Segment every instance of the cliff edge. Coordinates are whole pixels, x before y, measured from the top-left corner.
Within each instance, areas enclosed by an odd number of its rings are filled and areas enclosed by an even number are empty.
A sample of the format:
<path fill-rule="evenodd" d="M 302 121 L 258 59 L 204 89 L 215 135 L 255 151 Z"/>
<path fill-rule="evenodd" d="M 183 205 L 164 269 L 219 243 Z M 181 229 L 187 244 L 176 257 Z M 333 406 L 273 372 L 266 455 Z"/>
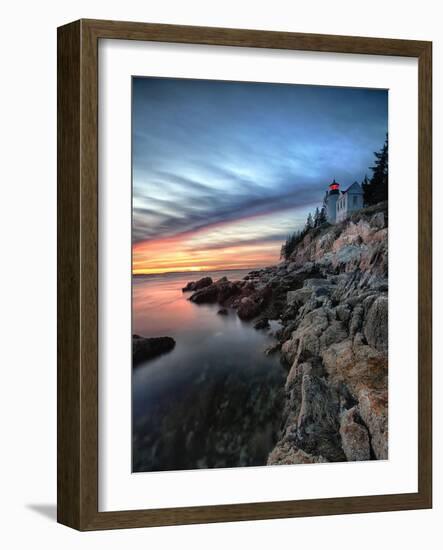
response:
<path fill-rule="evenodd" d="M 330 461 L 388 459 L 388 224 L 387 207 L 385 203 L 359 212 L 340 224 L 312 230 L 297 247 L 290 259 L 277 269 L 278 276 L 287 281 L 300 280 L 299 287 L 286 292 L 286 306 L 282 312 L 283 328 L 279 335 L 282 356 L 289 369 L 285 387 L 285 411 L 280 439 L 268 459 L 268 464 L 283 464 Z"/>
<path fill-rule="evenodd" d="M 288 369 L 284 393 L 284 410 L 280 432 L 276 436 L 276 444 L 268 458 L 268 464 L 284 464 L 381 459 L 388 459 L 388 221 L 387 202 L 375 206 L 355 212 L 348 219 L 337 225 L 324 224 L 308 232 L 288 259 L 276 266 L 250 272 L 244 280 L 231 282 L 224 278 L 214 283 L 207 281 L 207 285 L 194 293 L 189 299 L 196 303 L 217 302 L 225 307 L 234 308 L 241 320 L 258 319 L 257 327 L 266 326 L 267 319 L 278 319 L 282 326 L 276 333 L 277 343 L 268 353 L 280 352 L 282 360 Z"/>

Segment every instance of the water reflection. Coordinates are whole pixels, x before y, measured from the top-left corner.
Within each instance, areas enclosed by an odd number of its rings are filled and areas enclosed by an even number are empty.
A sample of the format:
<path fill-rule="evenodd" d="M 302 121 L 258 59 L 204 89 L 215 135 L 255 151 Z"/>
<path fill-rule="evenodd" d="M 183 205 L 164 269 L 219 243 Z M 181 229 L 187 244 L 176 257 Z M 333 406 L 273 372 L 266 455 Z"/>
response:
<path fill-rule="evenodd" d="M 137 367 L 133 372 L 133 471 L 167 470 L 258 465 L 265 464 L 267 456 L 277 439 L 281 414 L 284 373 L 277 357 L 266 357 L 263 350 L 273 342 L 272 336 L 266 332 L 254 330 L 250 324 L 241 322 L 233 311 L 227 316 L 217 315 L 218 305 L 196 305 L 186 300 L 190 295 L 181 291 L 187 281 L 198 277 L 187 274 L 173 274 L 164 276 L 133 277 L 133 332 L 145 336 L 173 336 L 177 343 L 173 351 Z M 210 273 L 214 280 L 225 275 L 232 280 L 242 278 L 247 272 Z"/>

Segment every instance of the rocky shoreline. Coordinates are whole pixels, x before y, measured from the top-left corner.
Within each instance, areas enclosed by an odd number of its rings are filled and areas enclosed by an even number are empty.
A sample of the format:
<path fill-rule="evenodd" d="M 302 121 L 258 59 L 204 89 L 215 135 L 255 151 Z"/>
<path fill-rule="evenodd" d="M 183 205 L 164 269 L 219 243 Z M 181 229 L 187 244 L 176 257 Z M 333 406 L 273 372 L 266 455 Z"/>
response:
<path fill-rule="evenodd" d="M 276 343 L 266 353 L 279 352 L 287 371 L 284 409 L 278 442 L 268 457 L 267 464 L 285 464 L 382 459 L 388 459 L 388 225 L 387 202 L 357 212 L 341 224 L 333 225 L 325 224 L 309 231 L 288 259 L 278 265 L 250 272 L 242 281 L 230 281 L 225 277 L 214 282 L 209 276 L 188 284 L 182 291 L 192 293 L 188 300 L 196 304 L 215 303 L 220 305 L 219 315 L 234 309 L 241 320 L 254 322 L 256 330 L 268 330 L 270 320 L 279 320 L 282 328 L 275 333 Z"/>

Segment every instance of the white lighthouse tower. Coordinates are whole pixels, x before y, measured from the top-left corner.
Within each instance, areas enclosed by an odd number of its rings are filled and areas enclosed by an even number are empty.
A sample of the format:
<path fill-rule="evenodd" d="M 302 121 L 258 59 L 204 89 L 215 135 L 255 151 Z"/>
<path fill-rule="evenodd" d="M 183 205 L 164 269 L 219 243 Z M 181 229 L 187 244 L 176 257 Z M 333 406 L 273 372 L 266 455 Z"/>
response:
<path fill-rule="evenodd" d="M 327 221 L 332 224 L 336 222 L 336 207 L 337 201 L 340 196 L 340 191 L 339 189 L 340 185 L 334 180 L 329 186 L 327 197 L 327 209 L 326 213 L 327 217 Z"/>

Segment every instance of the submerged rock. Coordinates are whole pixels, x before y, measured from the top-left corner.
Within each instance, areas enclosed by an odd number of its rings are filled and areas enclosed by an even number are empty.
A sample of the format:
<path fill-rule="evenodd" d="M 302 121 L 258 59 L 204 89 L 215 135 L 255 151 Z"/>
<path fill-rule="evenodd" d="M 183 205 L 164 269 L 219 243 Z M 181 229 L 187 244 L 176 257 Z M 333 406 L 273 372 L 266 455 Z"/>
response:
<path fill-rule="evenodd" d="M 133 343 L 133 366 L 136 366 L 145 361 L 155 358 L 164 353 L 171 351 L 175 346 L 175 340 L 171 337 L 165 336 L 163 337 L 147 338 L 134 334 L 132 339 Z"/>
<path fill-rule="evenodd" d="M 260 319 L 253 324 L 254 328 L 258 330 L 267 328 L 270 326 L 269 321 L 267 318 L 262 318 Z"/>

